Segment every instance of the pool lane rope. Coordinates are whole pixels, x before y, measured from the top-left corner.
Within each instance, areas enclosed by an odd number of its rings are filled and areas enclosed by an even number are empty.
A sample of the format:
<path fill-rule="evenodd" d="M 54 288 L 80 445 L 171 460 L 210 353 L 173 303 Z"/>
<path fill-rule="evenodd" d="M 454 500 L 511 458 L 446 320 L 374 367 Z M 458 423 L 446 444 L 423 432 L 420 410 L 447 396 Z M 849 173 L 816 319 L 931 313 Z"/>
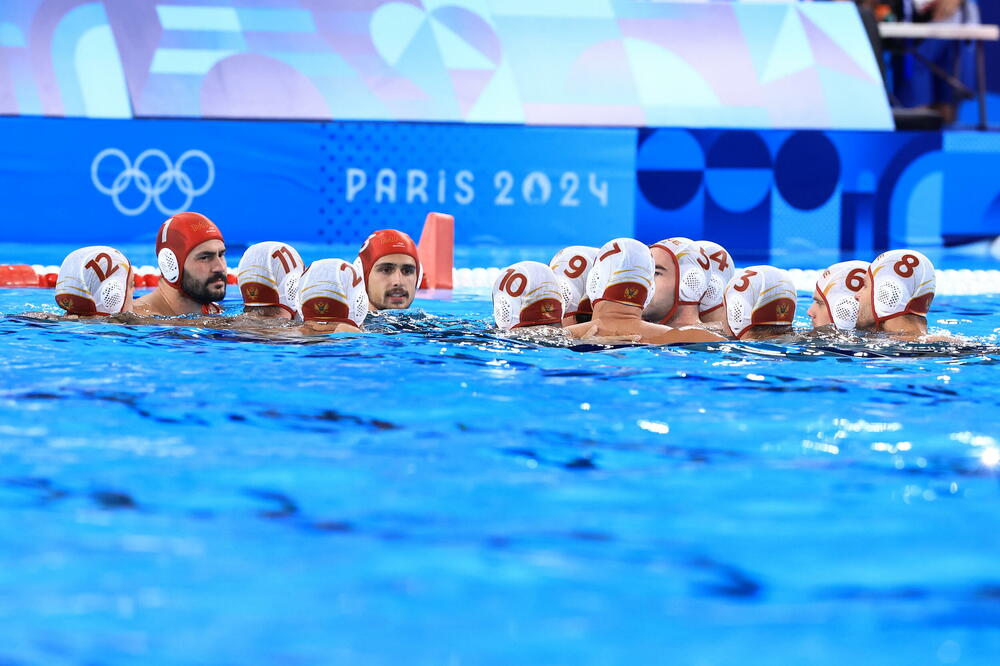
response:
<path fill-rule="evenodd" d="M 1000 270 L 938 269 L 936 273 L 937 286 L 936 295 L 972 295 L 1000 293 Z M 0 265 L 0 287 L 30 287 L 55 288 L 59 266 L 23 265 Z M 463 268 L 453 269 L 451 282 L 455 289 L 490 289 L 503 269 L 498 267 L 482 268 Z M 788 273 L 799 292 L 811 293 L 820 274 L 820 270 L 787 269 Z M 154 266 L 132 267 L 136 288 L 151 288 L 157 286 L 159 279 L 159 272 Z M 227 280 L 229 284 L 237 284 L 236 274 L 230 270 Z"/>

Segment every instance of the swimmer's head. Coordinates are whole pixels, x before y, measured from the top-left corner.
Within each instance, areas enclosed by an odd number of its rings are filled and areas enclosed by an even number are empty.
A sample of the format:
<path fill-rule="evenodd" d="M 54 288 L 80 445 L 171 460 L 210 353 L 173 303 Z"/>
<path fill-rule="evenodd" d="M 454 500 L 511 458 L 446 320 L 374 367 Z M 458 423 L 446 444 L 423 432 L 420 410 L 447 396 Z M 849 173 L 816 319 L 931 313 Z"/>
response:
<path fill-rule="evenodd" d="M 714 319 L 713 312 L 722 315 L 717 319 L 721 322 L 724 318 L 723 303 L 723 294 L 726 286 L 735 273 L 735 267 L 731 255 L 720 245 L 711 241 L 700 240 L 694 242 L 699 248 L 699 258 L 707 258 L 709 265 L 706 288 L 699 305 L 699 314 L 703 321 Z"/>
<path fill-rule="evenodd" d="M 298 288 L 299 280 L 304 268 L 301 257 L 295 249 L 285 243 L 275 242 L 262 242 L 250 246 L 244 253 L 238 265 L 237 274 L 239 287 L 244 303 L 244 312 L 292 319 L 297 312 Z"/>
<path fill-rule="evenodd" d="M 865 287 L 868 280 L 869 263 L 862 261 L 845 261 L 832 265 L 822 273 L 815 286 L 812 304 L 807 312 L 815 328 L 832 324 L 840 331 L 853 331 L 857 326 L 860 308 L 859 295 Z"/>
<path fill-rule="evenodd" d="M 494 318 L 498 327 L 502 330 L 507 331 L 516 328 L 544 325 L 560 326 L 563 317 L 564 303 L 559 283 L 552 269 L 544 264 L 533 261 L 524 261 L 516 263 L 504 270 L 494 283 L 492 295 Z"/>
<path fill-rule="evenodd" d="M 422 275 L 422 270 L 416 245 L 407 233 L 396 230 L 379 230 L 372 233 L 365 241 L 354 264 L 356 269 L 364 280 L 371 305 L 376 309 L 401 309 L 408 308 L 414 300 Z"/>
<path fill-rule="evenodd" d="M 132 311 L 133 278 L 130 262 L 119 250 L 106 246 L 90 246 L 73 251 L 64 260 L 60 268 L 55 291 L 55 302 L 68 313 L 84 316 L 107 315 Z"/>
<path fill-rule="evenodd" d="M 576 323 L 589 319 L 592 314 L 592 306 L 586 290 L 587 278 L 590 270 L 596 261 L 599 249 L 586 246 L 570 246 L 557 253 L 552 259 L 549 266 L 555 275 L 566 306 L 563 316 L 567 325 Z"/>
<path fill-rule="evenodd" d="M 227 281 L 224 238 L 216 225 L 204 215 L 192 212 L 184 212 L 167 219 L 161 226 L 157 234 L 156 249 L 158 266 L 161 274 L 161 281 L 180 291 L 189 298 L 204 305 L 222 300 L 225 296 Z"/>
<path fill-rule="evenodd" d="M 607 243 L 599 248 L 596 261 L 588 276 L 587 287 L 587 294 L 594 306 L 603 301 L 615 302 L 643 309 L 648 306 L 655 292 L 653 259 L 647 246 L 636 240 L 629 238 L 618 238 Z"/>
<path fill-rule="evenodd" d="M 643 318 L 653 322 L 668 323 L 674 316 L 680 305 L 698 305 L 703 297 L 708 285 L 708 274 L 709 260 L 703 249 L 690 239 L 678 237 L 663 240 L 650 246 L 650 251 L 654 261 L 656 290 L 655 296 L 643 313 Z"/>
<path fill-rule="evenodd" d="M 725 334 L 738 339 L 759 339 L 790 333 L 795 314 L 796 302 L 796 293 L 794 285 L 786 272 L 771 266 L 752 266 L 737 273 L 730 281 L 724 291 L 724 300 L 727 316 L 724 326 Z"/>
<path fill-rule="evenodd" d="M 299 279 L 298 309 L 305 321 L 337 323 L 348 323 L 360 329 L 368 313 L 369 303 L 363 280 L 352 264 L 340 259 L 324 259 L 311 263 Z"/>
<path fill-rule="evenodd" d="M 935 294 L 936 284 L 935 270 L 930 260 L 918 251 L 905 249 L 886 252 L 878 256 L 869 266 L 869 283 L 859 294 L 858 328 L 871 328 L 879 326 L 888 320 L 905 315 L 913 315 L 925 318 Z"/>

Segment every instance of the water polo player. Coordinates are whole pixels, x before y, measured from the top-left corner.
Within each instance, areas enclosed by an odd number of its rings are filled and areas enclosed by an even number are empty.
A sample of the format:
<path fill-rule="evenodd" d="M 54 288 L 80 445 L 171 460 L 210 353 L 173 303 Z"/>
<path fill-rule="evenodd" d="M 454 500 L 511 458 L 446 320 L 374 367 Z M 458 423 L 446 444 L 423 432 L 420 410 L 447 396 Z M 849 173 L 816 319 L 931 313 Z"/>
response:
<path fill-rule="evenodd" d="M 793 332 L 792 327 L 796 306 L 796 291 L 794 285 L 786 272 L 771 266 L 753 266 L 743 270 L 731 279 L 724 292 L 724 303 L 728 318 L 724 323 L 724 330 L 729 337 L 747 340 L 760 340 L 787 335 Z"/>
<path fill-rule="evenodd" d="M 735 273 L 735 267 L 731 255 L 720 245 L 712 241 L 700 240 L 694 242 L 699 249 L 699 257 L 707 260 L 709 265 L 707 284 L 704 294 L 699 304 L 699 318 L 703 323 L 712 324 L 716 323 L 720 325 L 726 320 L 726 312 L 723 306 L 723 297 L 726 286 Z"/>
<path fill-rule="evenodd" d="M 551 261 L 549 266 L 554 273 L 559 284 L 563 300 L 566 304 L 561 325 L 566 326 L 591 321 L 592 307 L 586 292 L 586 284 L 588 273 L 596 260 L 598 252 L 597 248 L 585 246 L 570 246 L 557 253 Z"/>
<path fill-rule="evenodd" d="M 184 212 L 167 219 L 157 232 L 156 249 L 160 279 L 155 291 L 135 301 L 135 313 L 151 315 L 216 314 L 222 311 L 216 302 L 225 297 L 227 283 L 226 248 L 223 237 L 217 226 L 205 216 L 194 212 Z"/>
<path fill-rule="evenodd" d="M 858 330 L 873 330 L 885 332 L 900 337 L 917 337 L 927 334 L 927 314 L 935 294 L 936 284 L 935 270 L 930 260 L 918 251 L 905 249 L 886 252 L 878 256 L 869 266 L 865 287 L 858 293 L 859 307 L 857 326 Z"/>
<path fill-rule="evenodd" d="M 306 325 L 302 328 L 307 332 L 360 332 L 364 321 L 369 311 L 369 301 L 364 282 L 354 265 L 341 259 L 324 259 L 312 263 L 303 273 L 299 281 L 298 308 Z"/>
<path fill-rule="evenodd" d="M 653 297 L 656 287 L 654 281 L 654 262 L 649 248 L 638 240 L 620 237 L 599 248 L 597 260 L 588 277 L 587 294 L 593 305 L 593 317 L 591 322 L 576 324 L 566 329 L 570 335 L 577 338 L 592 337 L 627 337 L 641 343 L 660 344 L 679 342 L 699 342 L 720 340 L 719 336 L 700 329 L 676 329 L 643 320 L 642 313 Z"/>
<path fill-rule="evenodd" d="M 560 285 L 553 270 L 544 264 L 533 261 L 525 261 L 516 263 L 504 270 L 494 283 L 492 295 L 494 319 L 498 327 L 505 332 L 515 329 L 542 326 L 560 326 L 563 318 L 564 303 Z"/>
<path fill-rule="evenodd" d="M 378 230 L 371 234 L 364 242 L 354 263 L 355 268 L 364 280 L 368 295 L 370 307 L 373 311 L 388 309 L 404 309 L 410 307 L 415 297 L 422 273 L 419 257 L 416 245 L 407 234 L 396 230 Z"/>
<path fill-rule="evenodd" d="M 262 242 L 250 246 L 244 253 L 238 265 L 237 274 L 239 288 L 244 302 L 244 312 L 256 316 L 294 319 L 297 314 L 299 279 L 305 267 L 298 252 L 288 244 L 277 242 Z"/>
<path fill-rule="evenodd" d="M 708 284 L 709 259 L 702 249 L 689 239 L 678 237 L 663 240 L 650 246 L 655 269 L 655 295 L 643 312 L 643 317 L 646 321 L 676 326 L 695 326 L 700 324 L 699 306 Z"/>
<path fill-rule="evenodd" d="M 121 252 L 108 246 L 90 246 L 73 251 L 64 260 L 60 268 L 55 290 L 55 302 L 69 314 L 83 316 L 109 315 L 132 311 L 133 280 L 131 264 Z"/>
<path fill-rule="evenodd" d="M 857 325 L 860 307 L 859 294 L 864 289 L 869 278 L 868 274 L 869 264 L 863 261 L 847 261 L 837 263 L 824 270 L 816 283 L 812 303 L 807 311 L 814 329 L 831 325 L 840 331 L 849 332 L 854 331 Z"/>

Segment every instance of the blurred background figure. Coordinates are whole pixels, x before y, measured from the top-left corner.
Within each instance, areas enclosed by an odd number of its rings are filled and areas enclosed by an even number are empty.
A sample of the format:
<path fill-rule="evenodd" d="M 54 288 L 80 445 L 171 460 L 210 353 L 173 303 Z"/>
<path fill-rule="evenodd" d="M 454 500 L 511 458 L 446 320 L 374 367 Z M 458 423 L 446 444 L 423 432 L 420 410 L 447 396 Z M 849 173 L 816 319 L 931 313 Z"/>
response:
<path fill-rule="evenodd" d="M 903 53 L 893 55 L 891 85 L 894 95 L 903 107 L 927 107 L 939 113 L 945 126 L 953 124 L 956 118 L 958 104 L 961 100 L 955 89 L 945 78 L 937 75 L 915 56 Z M 958 24 L 980 24 L 979 7 L 975 0 L 894 0 L 890 1 L 862 0 L 861 5 L 869 7 L 885 20 Z M 917 47 L 917 53 L 968 87 L 974 88 L 974 52 L 970 43 L 947 40 L 927 39 Z"/>

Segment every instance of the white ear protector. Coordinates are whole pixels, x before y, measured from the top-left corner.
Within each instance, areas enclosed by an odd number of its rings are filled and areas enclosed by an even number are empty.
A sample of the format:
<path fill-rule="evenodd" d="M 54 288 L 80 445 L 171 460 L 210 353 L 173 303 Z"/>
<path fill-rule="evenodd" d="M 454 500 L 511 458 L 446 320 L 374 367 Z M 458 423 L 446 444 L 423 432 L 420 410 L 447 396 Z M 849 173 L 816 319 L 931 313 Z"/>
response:
<path fill-rule="evenodd" d="M 157 256 L 158 265 L 162 278 L 170 283 L 174 283 L 178 280 L 180 272 L 180 267 L 175 254 L 170 248 L 162 248 Z"/>

